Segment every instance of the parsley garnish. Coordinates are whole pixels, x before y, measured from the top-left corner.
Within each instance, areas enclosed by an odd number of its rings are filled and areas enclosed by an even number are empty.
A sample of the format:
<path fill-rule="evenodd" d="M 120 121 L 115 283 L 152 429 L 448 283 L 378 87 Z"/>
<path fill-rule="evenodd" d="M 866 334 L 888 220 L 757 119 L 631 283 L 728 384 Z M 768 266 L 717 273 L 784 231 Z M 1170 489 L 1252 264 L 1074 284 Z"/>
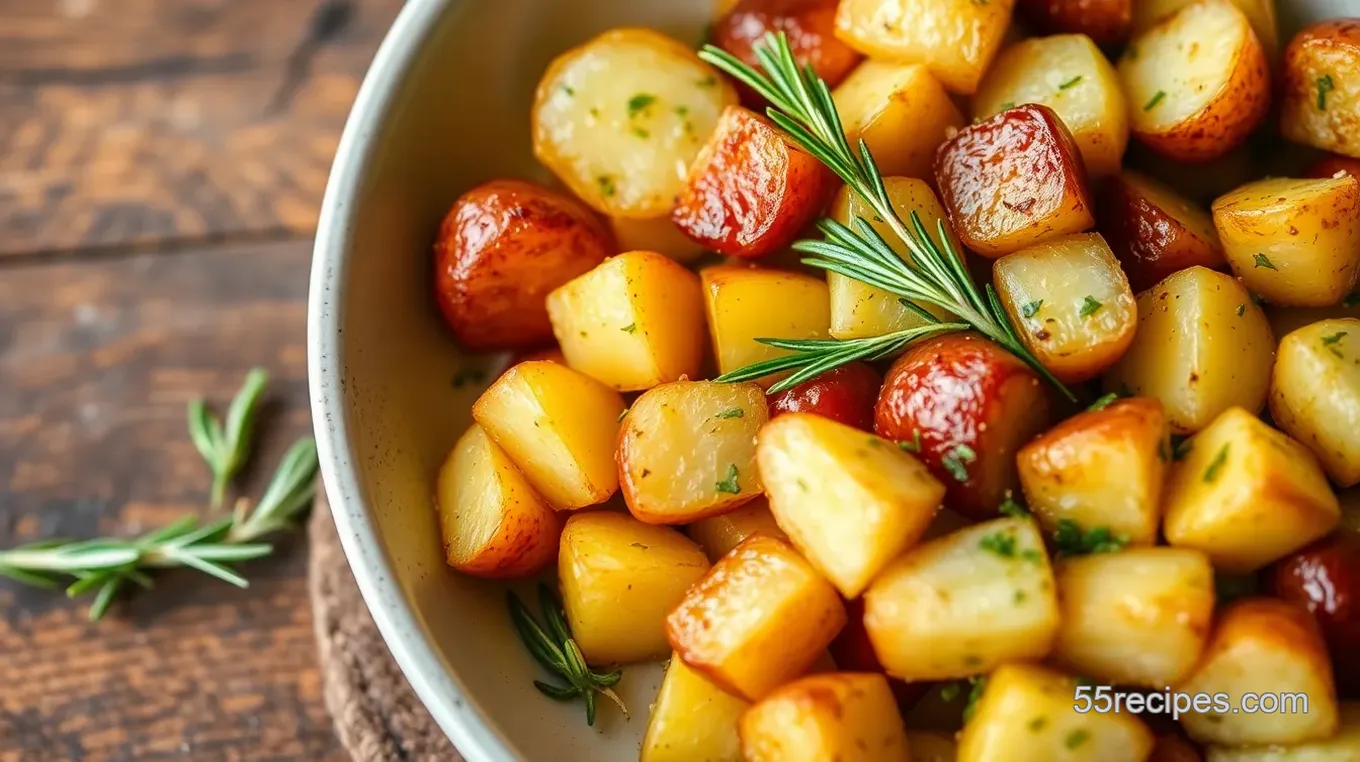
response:
<path fill-rule="evenodd" d="M 1103 305 L 1091 295 L 1087 295 L 1084 300 L 1079 312 L 1079 316 L 1083 318 L 1090 316 L 1099 310 Z"/>
<path fill-rule="evenodd" d="M 983 694 L 985 690 L 987 678 L 984 674 L 978 676 L 969 678 L 971 686 L 966 705 L 963 711 L 962 716 L 965 723 L 969 721 L 976 710 L 976 706 Z"/>
<path fill-rule="evenodd" d="M 1326 94 L 1334 89 L 1334 83 L 1331 75 L 1325 75 L 1316 79 L 1317 97 L 1317 109 L 1324 112 L 1326 108 Z"/>
<path fill-rule="evenodd" d="M 1341 331 L 1334 334 L 1321 338 L 1322 345 L 1328 348 L 1330 352 L 1340 359 L 1345 357 L 1336 345 L 1341 339 L 1347 335 L 1346 331 Z"/>
<path fill-rule="evenodd" d="M 1166 98 L 1166 94 L 1164 91 L 1159 90 L 1147 103 L 1143 108 L 1144 112 L 1149 111 L 1155 107 Z"/>
<path fill-rule="evenodd" d="M 983 537 L 979 542 L 979 548 L 1005 558 L 1014 558 L 1016 554 L 1016 538 L 1010 533 L 998 531 Z"/>
<path fill-rule="evenodd" d="M 1117 392 L 1110 392 L 1100 397 L 1091 404 L 1087 409 L 1088 412 L 1093 412 L 1103 410 L 1121 397 Z"/>
<path fill-rule="evenodd" d="M 962 685 L 958 682 L 949 682 L 942 686 L 939 693 L 941 700 L 947 703 L 954 701 L 960 694 Z"/>
<path fill-rule="evenodd" d="M 1030 721 L 1028 725 L 1029 729 L 1033 732 L 1039 732 L 1046 724 L 1046 718 L 1042 716 L 1037 716 Z"/>
<path fill-rule="evenodd" d="M 731 464 L 728 470 L 726 479 L 716 482 L 715 489 L 717 492 L 731 494 L 740 494 L 741 489 L 738 483 L 738 468 L 735 464 Z"/>
<path fill-rule="evenodd" d="M 1203 481 L 1207 483 L 1214 483 L 1218 478 L 1227 461 L 1230 447 L 1230 443 L 1225 443 L 1215 456 L 1204 472 L 1203 477 Z"/>
<path fill-rule="evenodd" d="M 627 104 L 628 114 L 630 118 L 635 118 L 657 101 L 655 96 L 647 93 L 639 93 L 630 98 Z"/>
<path fill-rule="evenodd" d="M 913 429 L 913 439 L 911 442 L 901 441 L 898 442 L 898 447 L 905 452 L 920 454 L 921 450 L 921 435 L 919 430 Z"/>
<path fill-rule="evenodd" d="M 611 197 L 615 195 L 616 191 L 616 187 L 613 178 L 607 175 L 602 175 L 597 177 L 597 183 L 602 194 L 607 197 Z"/>
<path fill-rule="evenodd" d="M 571 87 L 567 85 L 562 85 L 561 89 L 567 96 L 572 97 L 575 95 L 575 90 Z"/>
<path fill-rule="evenodd" d="M 1012 101 L 1008 101 L 1001 104 L 1000 107 L 1001 110 L 1008 110 L 1016 108 L 1017 104 Z"/>
<path fill-rule="evenodd" d="M 1269 258 L 1264 253 L 1258 253 L 1254 255 L 1254 268 L 1265 268 L 1278 271 Z"/>
<path fill-rule="evenodd" d="M 1059 85 L 1059 90 L 1065 90 L 1075 86 L 1083 80 L 1083 75 L 1078 75 Z"/>
<path fill-rule="evenodd" d="M 1065 745 L 1067 749 L 1076 749 L 1088 740 L 1090 736 L 1089 732 L 1083 729 L 1078 729 L 1070 732 L 1065 739 Z"/>
<path fill-rule="evenodd" d="M 1042 300 L 1032 301 L 1024 305 L 1021 310 L 1022 316 L 1026 318 L 1031 318 L 1035 316 L 1041 308 L 1045 300 Z"/>
<path fill-rule="evenodd" d="M 710 75 L 696 82 L 697 85 L 701 87 L 711 87 L 717 85 L 717 80 L 715 76 Z"/>
<path fill-rule="evenodd" d="M 1029 518 L 1031 514 L 1024 505 L 1014 499 L 1011 490 L 1007 490 L 1003 500 L 998 509 L 1001 514 L 1017 518 Z"/>
<path fill-rule="evenodd" d="M 1085 531 L 1072 519 L 1059 519 L 1053 537 L 1055 545 L 1060 555 L 1069 556 L 1114 552 L 1123 548 L 1129 541 L 1128 536 L 1112 532 L 1108 526 L 1098 527 Z"/>
<path fill-rule="evenodd" d="M 971 447 L 965 444 L 957 445 L 941 459 L 941 466 L 949 472 L 954 479 L 959 482 L 968 482 L 969 476 L 965 464 L 976 461 L 976 453 Z"/>
<path fill-rule="evenodd" d="M 723 419 L 742 418 L 744 415 L 744 409 L 737 407 L 722 411 L 715 415 L 715 418 Z"/>
<path fill-rule="evenodd" d="M 632 323 L 628 325 L 621 328 L 620 330 L 626 333 L 630 334 L 635 333 L 636 329 L 636 323 Z"/>

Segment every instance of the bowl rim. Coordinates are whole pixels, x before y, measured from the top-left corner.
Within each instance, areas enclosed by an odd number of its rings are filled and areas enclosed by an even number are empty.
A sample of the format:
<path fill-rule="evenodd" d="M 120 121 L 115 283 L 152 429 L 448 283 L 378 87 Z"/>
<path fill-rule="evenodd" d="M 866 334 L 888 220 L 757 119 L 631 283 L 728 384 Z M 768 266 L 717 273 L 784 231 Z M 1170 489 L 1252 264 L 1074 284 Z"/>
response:
<path fill-rule="evenodd" d="M 308 296 L 307 345 L 308 388 L 322 479 L 344 552 L 363 598 L 384 641 L 420 701 L 468 762 L 514 762 L 522 758 L 472 697 L 465 684 L 433 648 L 428 635 L 395 580 L 392 563 L 380 539 L 353 465 L 357 459 L 350 442 L 344 390 L 339 383 L 345 363 L 340 335 L 344 297 L 349 285 L 348 261 L 354 226 L 351 214 L 373 171 L 376 153 L 372 142 L 397 106 L 401 83 L 422 53 L 444 15 L 461 6 L 461 0 L 408 0 L 384 37 L 363 80 L 344 127 L 324 193 L 313 250 Z"/>

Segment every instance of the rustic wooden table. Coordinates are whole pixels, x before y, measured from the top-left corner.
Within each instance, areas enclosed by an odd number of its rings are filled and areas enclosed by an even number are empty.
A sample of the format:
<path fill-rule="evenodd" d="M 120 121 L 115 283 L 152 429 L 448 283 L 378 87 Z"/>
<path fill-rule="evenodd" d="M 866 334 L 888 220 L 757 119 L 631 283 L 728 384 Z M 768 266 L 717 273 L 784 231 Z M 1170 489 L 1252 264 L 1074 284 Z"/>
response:
<path fill-rule="evenodd" d="M 333 150 L 360 79 L 401 0 L 0 0 L 0 548 L 43 537 L 138 533 L 205 506 L 209 474 L 185 435 L 185 404 L 194 395 L 226 402 L 253 364 L 273 372 L 254 490 L 292 439 L 308 430 L 304 322 L 311 235 Z M 155 591 L 124 599 L 98 624 L 86 622 L 86 603 L 0 581 L 0 760 L 327 760 L 343 758 L 322 704 L 305 583 L 306 548 L 299 535 L 284 541 L 275 556 L 249 564 L 247 592 L 186 571 L 160 575 Z"/>

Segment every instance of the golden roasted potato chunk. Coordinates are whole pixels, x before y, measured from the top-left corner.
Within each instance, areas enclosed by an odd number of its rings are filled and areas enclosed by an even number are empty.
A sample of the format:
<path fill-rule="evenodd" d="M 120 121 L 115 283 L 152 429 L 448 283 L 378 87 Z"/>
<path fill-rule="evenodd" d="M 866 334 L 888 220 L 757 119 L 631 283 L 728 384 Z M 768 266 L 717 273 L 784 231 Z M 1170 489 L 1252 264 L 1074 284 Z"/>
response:
<path fill-rule="evenodd" d="M 619 488 L 613 454 L 624 403 L 618 392 L 567 366 L 549 361 L 528 361 L 512 367 L 493 383 L 473 405 L 472 416 L 520 469 L 531 485 L 556 509 L 575 509 L 604 502 Z"/>
<path fill-rule="evenodd" d="M 1272 418 L 1279 427 L 1313 451 L 1331 479 L 1344 488 L 1360 482 L 1360 370 L 1360 319 L 1322 320 L 1291 333 L 1281 340 L 1272 378 L 1270 404 Z"/>
<path fill-rule="evenodd" d="M 1048 106 L 1026 103 L 963 129 L 940 148 L 935 160 L 935 174 L 941 197 L 957 235 L 968 248 L 991 259 L 1057 237 L 1087 230 L 1093 225 L 1090 191 L 1081 156 L 1069 130 Z"/>
<path fill-rule="evenodd" d="M 1360 157 L 1360 18 L 1338 18 L 1315 23 L 1301 30 L 1288 45 L 1284 55 L 1281 118 L 1283 136 L 1292 141 L 1352 157 Z"/>
<path fill-rule="evenodd" d="M 760 431 L 755 453 L 773 514 L 796 548 L 847 598 L 856 598 L 883 567 L 919 540 L 940 507 L 946 488 L 917 460 L 892 442 L 813 413 L 788 413 L 773 420 Z"/>
<path fill-rule="evenodd" d="M 1208 762 L 1345 762 L 1360 758 L 1360 702 L 1353 701 L 1340 702 L 1338 713 L 1339 720 L 1337 733 L 1328 738 L 1292 744 L 1285 748 L 1272 744 L 1249 746 L 1210 746 L 1208 752 Z"/>
<path fill-rule="evenodd" d="M 1111 248 L 1125 273 L 1134 292 L 1142 292 L 1176 272 L 1197 265 L 1220 270 L 1227 264 L 1211 216 L 1169 187 L 1149 177 L 1127 169 L 1104 184 L 1096 199 L 1097 228 Z"/>
<path fill-rule="evenodd" d="M 1278 62 L 1279 40 L 1275 8 L 1275 0 L 1232 0 L 1233 4 L 1247 17 L 1269 60 Z M 1194 1 L 1192 0 L 1137 0 L 1133 6 L 1133 23 L 1135 32 L 1141 32 Z"/>
<path fill-rule="evenodd" d="M 1017 0 L 1016 13 L 1039 31 L 1049 34 L 1079 34 L 1087 36 L 1100 45 L 1116 45 L 1125 41 L 1131 32 L 1134 0 Z"/>
<path fill-rule="evenodd" d="M 975 92 L 979 81 L 1000 47 L 1010 20 L 1014 0 L 991 0 L 985 3 L 959 3 L 952 0 L 841 0 L 836 17 L 836 35 L 854 48 L 875 59 L 924 64 L 938 80 L 953 92 L 967 95 Z"/>
<path fill-rule="evenodd" d="M 974 118 L 986 118 L 1024 103 L 1037 103 L 1051 108 L 1069 129 L 1081 153 L 1088 175 L 1094 178 L 1106 177 L 1119 171 L 1129 132 L 1126 102 L 1115 69 L 1090 38 L 1083 34 L 1068 34 L 1024 40 L 1004 49 L 982 83 L 973 101 Z M 1051 0 L 1041 0 L 1042 5 L 1057 5 Z"/>
<path fill-rule="evenodd" d="M 1078 685 L 1075 679 L 1039 666 L 1024 664 L 1004 664 L 989 676 L 985 688 L 959 738 L 957 762 L 1058 762 L 1144 762 L 1151 753 L 1155 738 L 1142 722 L 1129 713 L 1078 713 L 1074 699 Z"/>
<path fill-rule="evenodd" d="M 1338 727 L 1338 710 L 1332 670 L 1325 643 L 1312 616 L 1300 606 L 1275 599 L 1251 598 L 1237 601 L 1221 611 L 1200 664 L 1190 677 L 1175 687 L 1178 692 L 1193 694 L 1226 694 L 1226 702 L 1207 712 L 1192 711 L 1180 715 L 1181 726 L 1198 742 L 1228 745 L 1261 744 L 1295 744 L 1330 737 Z M 1238 710 L 1272 708 L 1260 701 L 1279 700 L 1275 712 Z M 1244 694 L 1254 694 L 1255 707 L 1243 704 Z"/>
<path fill-rule="evenodd" d="M 1168 452 L 1168 427 L 1162 405 L 1151 397 L 1118 400 L 1099 410 L 1084 412 L 1061 423 L 1023 447 L 1018 454 L 1019 475 L 1027 503 L 1044 529 L 1055 531 L 1062 520 L 1072 521 L 1084 529 L 1107 527 L 1116 535 L 1123 535 L 1134 545 L 1156 545 L 1161 515 L 1161 497 Z"/>
<path fill-rule="evenodd" d="M 847 138 L 853 147 L 862 138 L 869 147 L 880 173 L 885 177 L 930 178 L 935 151 L 951 134 L 965 124 L 965 119 L 941 84 L 921 64 L 868 61 L 858 66 L 832 93 Z"/>
<path fill-rule="evenodd" d="M 547 298 L 547 305 L 557 339 L 569 366 L 623 392 L 647 389 L 663 383 L 700 375 L 707 343 L 702 292 L 698 277 L 671 259 L 655 252 L 633 251 L 615 257 L 553 291 Z"/>
<path fill-rule="evenodd" d="M 777 687 L 805 673 L 825 652 L 826 648 L 846 621 L 845 607 L 835 589 L 787 543 L 761 534 L 748 538 L 715 564 L 709 574 L 692 587 L 667 618 L 667 637 L 679 657 L 723 689 L 749 700 L 758 700 Z"/>
<path fill-rule="evenodd" d="M 1340 514 L 1337 499 L 1311 452 L 1242 408 L 1230 408 L 1182 446 L 1190 449 L 1173 468 L 1166 490 L 1166 511 L 1163 532 L 1172 546 L 1196 548 L 1208 554 L 1218 570 L 1233 573 L 1252 572 L 1302 547 L 1332 530 L 1338 524 Z"/>
<path fill-rule="evenodd" d="M 619 478 L 628 508 L 637 519 L 650 523 L 683 524 L 728 511 L 762 494 L 762 480 L 756 465 L 756 434 L 769 418 L 764 391 L 754 383 L 731 384 L 702 381 L 682 381 L 656 387 L 640 396 L 625 415 L 617 455 Z"/>
<path fill-rule="evenodd" d="M 1198 266 L 1176 273 L 1138 296 L 1138 330 L 1127 352 L 1105 376 L 1105 390 L 1156 398 L 1162 402 L 1173 433 L 1194 433 L 1233 405 L 1259 412 L 1265 403 L 1273 359 L 1274 339 L 1261 308 L 1233 277 Z"/>
<path fill-rule="evenodd" d="M 1059 625 L 1052 571 L 1036 524 L 1028 519 L 1002 518 L 974 525 L 913 548 L 887 567 L 865 591 L 865 626 L 876 653 L 888 674 L 909 681 L 950 679 L 985 673 L 1005 662 L 1046 657 L 1052 646 Z"/>
<path fill-rule="evenodd" d="M 749 703 L 720 689 L 687 665 L 677 656 L 673 655 L 667 664 L 665 675 L 653 706 L 641 747 L 639 762 L 741 762 L 741 747 L 738 729 L 742 715 L 751 707 Z"/>
<path fill-rule="evenodd" d="M 1124 272 L 1100 234 L 1088 233 L 1052 239 L 999 258 L 993 268 L 996 290 L 1011 322 L 1032 354 L 1061 381 L 1075 383 L 1095 378 L 1121 357 L 1133 340 L 1138 317 L 1134 296 Z"/>
<path fill-rule="evenodd" d="M 1222 156 L 1241 144 L 1266 116 L 1270 100 L 1270 82 L 1266 55 L 1246 16 L 1227 0 L 1195 0 L 1133 38 L 1117 66 L 1129 104 L 1133 135 L 1155 150 L 1180 161 L 1203 162 Z"/>
<path fill-rule="evenodd" d="M 1360 269 L 1360 181 L 1350 175 L 1321 179 L 1271 179 L 1250 183 L 1214 201 L 1212 214 L 1230 266 L 1246 287 L 1272 303 L 1289 306 L 1325 306 L 1337 303 L 1354 289 Z"/>
<path fill-rule="evenodd" d="M 687 527 L 687 534 L 704 549 L 710 560 L 715 563 L 748 537 L 760 534 L 787 541 L 787 535 L 779 527 L 769 508 L 768 501 L 762 496 L 729 512 L 695 521 Z"/>
<path fill-rule="evenodd" d="M 738 101 L 735 89 L 686 45 L 649 29 L 632 28 L 611 30 L 555 58 L 539 82 L 531 115 L 534 155 L 587 204 L 610 216 L 637 218 L 661 217 L 671 211 L 688 169 L 725 107 Z"/>
<path fill-rule="evenodd" d="M 829 299 L 826 283 L 816 278 L 794 273 L 737 266 L 719 266 L 705 269 L 700 273 L 710 334 L 720 373 L 727 373 L 754 363 L 786 355 L 788 351 L 757 342 L 758 338 L 824 339 L 829 337 Z M 758 381 L 765 387 L 775 383 L 782 375 L 773 374 Z"/>
<path fill-rule="evenodd" d="M 744 762 L 823 762 L 828 759 L 849 762 L 899 762 L 908 758 L 907 736 L 887 679 L 882 674 L 844 672 L 808 676 L 778 688 L 752 707 L 742 718 L 740 733 Z"/>
<path fill-rule="evenodd" d="M 644 524 L 629 516 L 613 511 L 595 511 L 571 515 L 562 534 L 557 567 L 565 610 L 573 636 L 588 661 L 593 664 L 626 663 L 664 657 L 669 652 L 665 634 L 665 616 L 681 601 L 687 590 L 709 570 L 709 563 L 702 550 L 685 536 L 672 529 Z"/>
<path fill-rule="evenodd" d="M 708 251 L 703 245 L 692 240 L 679 229 L 669 217 L 662 217 L 642 219 L 611 217 L 608 221 L 616 242 L 618 252 L 643 251 L 654 251 L 665 255 L 678 262 L 686 264 L 694 262 Z"/>

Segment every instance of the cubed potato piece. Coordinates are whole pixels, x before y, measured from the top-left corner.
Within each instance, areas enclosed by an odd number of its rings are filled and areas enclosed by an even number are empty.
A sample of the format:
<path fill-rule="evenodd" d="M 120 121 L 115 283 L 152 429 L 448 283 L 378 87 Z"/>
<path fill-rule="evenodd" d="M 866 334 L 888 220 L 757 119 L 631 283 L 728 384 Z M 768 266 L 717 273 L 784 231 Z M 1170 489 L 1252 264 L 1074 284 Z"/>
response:
<path fill-rule="evenodd" d="M 1301 30 L 1286 47 L 1283 65 L 1283 100 L 1281 118 L 1283 136 L 1295 142 L 1353 157 L 1360 157 L 1360 18 L 1338 18 L 1315 23 Z"/>
<path fill-rule="evenodd" d="M 1270 404 L 1272 418 L 1277 425 L 1311 450 L 1334 482 L 1345 488 L 1360 482 L 1360 441 L 1355 434 L 1360 428 L 1360 319 L 1323 320 L 1291 333 L 1281 340 L 1272 378 Z"/>
<path fill-rule="evenodd" d="M 710 561 L 715 563 L 747 538 L 757 533 L 787 541 L 787 535 L 780 529 L 769 508 L 768 500 L 761 496 L 732 511 L 696 521 L 687 527 L 687 534 L 704 549 Z"/>
<path fill-rule="evenodd" d="M 740 0 L 712 25 L 709 36 L 713 43 L 748 65 L 759 68 L 760 64 L 754 49 L 770 33 L 786 33 L 794 60 L 800 65 L 809 65 L 829 87 L 834 87 L 845 78 L 861 59 L 859 53 L 834 35 L 837 0 Z"/>
<path fill-rule="evenodd" d="M 985 3 L 959 3 L 952 0 L 841 0 L 836 17 L 836 34 L 854 48 L 875 59 L 924 64 L 937 79 L 953 92 L 971 96 L 999 48 L 1010 21 L 1014 0 L 991 0 Z"/>
<path fill-rule="evenodd" d="M 1269 598 L 1250 598 L 1237 601 L 1219 612 L 1217 622 L 1199 666 L 1189 678 L 1175 687 L 1178 692 L 1193 694 L 1226 694 L 1226 705 L 1214 706 L 1215 711 L 1182 713 L 1178 721 L 1195 741 L 1224 745 L 1267 744 L 1291 744 L 1323 739 L 1332 735 L 1338 727 L 1337 700 L 1327 648 L 1311 615 L 1301 606 Z M 1243 704 L 1244 694 L 1255 693 L 1258 701 L 1264 694 L 1304 694 L 1307 706 L 1305 713 L 1299 704 L 1282 704 L 1276 713 L 1244 711 L 1253 707 Z M 1288 703 L 1291 699 L 1279 695 L 1272 697 Z"/>
<path fill-rule="evenodd" d="M 506 578 L 532 575 L 551 564 L 557 552 L 561 521 L 554 510 L 537 494 L 505 453 L 486 434 L 482 427 L 473 424 L 457 442 L 439 471 L 436 498 L 446 561 L 453 568 L 464 573 L 488 578 Z"/>
<path fill-rule="evenodd" d="M 924 325 L 925 321 L 917 314 L 902 304 L 898 297 L 884 290 L 837 273 L 827 272 L 831 314 L 830 335 L 838 339 L 868 338 Z M 884 185 L 890 199 L 904 224 L 911 226 L 911 213 L 916 212 L 932 241 L 943 251 L 952 251 L 962 257 L 963 249 L 953 232 L 944 209 L 926 181 L 912 177 L 884 177 Z M 878 221 L 878 216 L 860 196 L 844 186 L 834 198 L 829 216 L 854 230 L 858 219 L 866 220 L 905 262 L 914 262 L 907 244 L 893 232 L 886 221 Z M 955 317 L 938 306 L 926 304 L 921 306 L 943 322 Z M 944 222 L 945 238 L 941 238 L 938 224 Z"/>
<path fill-rule="evenodd" d="M 619 478 L 629 511 L 641 521 L 660 524 L 682 524 L 725 512 L 759 496 L 764 488 L 756 464 L 755 435 L 769 418 L 763 389 L 754 383 L 731 384 L 702 381 L 683 381 L 662 385 L 639 396 L 625 416 L 617 456 Z"/>
<path fill-rule="evenodd" d="M 999 258 L 993 267 L 996 289 L 1013 326 L 1030 352 L 1059 379 L 1067 383 L 1081 382 L 1098 376 L 1119 359 L 1133 342 L 1138 316 L 1134 296 L 1124 272 L 1100 234 L 1088 233 L 1053 239 Z"/>
<path fill-rule="evenodd" d="M 1227 0 L 1196 0 L 1134 37 L 1117 66 L 1129 104 L 1132 132 L 1140 140 L 1161 153 L 1180 161 L 1201 162 L 1220 157 L 1242 144 L 1267 114 L 1271 95 L 1267 58 L 1246 16 Z"/>
<path fill-rule="evenodd" d="M 1119 80 L 1114 68 L 1091 39 L 1083 34 L 1068 34 L 1024 40 L 1004 50 L 982 83 L 973 101 L 974 118 L 986 118 L 1024 103 L 1037 103 L 1051 108 L 1069 129 L 1081 153 L 1088 175 L 1095 179 L 1118 173 L 1129 134 L 1127 108 Z M 1044 6 L 1062 5 L 1049 0 L 1041 0 Z"/>
<path fill-rule="evenodd" d="M 701 548 L 675 530 L 646 524 L 614 511 L 595 511 L 571 515 L 561 536 L 558 570 L 566 616 L 575 640 L 590 664 L 628 663 L 664 657 L 669 652 L 665 632 L 665 617 L 711 567 Z"/>
<path fill-rule="evenodd" d="M 705 269 L 700 273 L 710 334 L 720 373 L 727 373 L 758 362 L 784 356 L 790 352 L 756 342 L 757 338 L 812 339 L 829 339 L 829 298 L 826 283 L 819 279 L 795 273 L 735 266 L 719 266 Z M 758 382 L 766 388 L 787 374 L 770 374 Z"/>
<path fill-rule="evenodd" d="M 1236 406 L 1259 412 L 1265 403 L 1273 359 L 1274 339 L 1262 310 L 1234 277 L 1197 266 L 1174 274 L 1138 296 L 1138 327 L 1134 340 L 1122 358 L 1105 376 L 1105 390 L 1157 398 L 1164 406 L 1173 433 L 1192 433 L 1204 427 L 1224 410 Z"/>
<path fill-rule="evenodd" d="M 1146 547 L 1064 559 L 1055 569 L 1062 621 L 1053 655 L 1057 664 L 1100 681 L 1162 690 L 1186 677 L 1195 666 L 1208 637 L 1215 601 L 1213 568 L 1204 553 L 1186 548 Z"/>
<path fill-rule="evenodd" d="M 913 729 L 908 732 L 908 745 L 912 762 L 956 762 L 956 744 L 952 734 Z"/>
<path fill-rule="evenodd" d="M 858 66 L 832 93 L 842 125 L 852 146 L 861 138 L 868 144 L 880 172 L 885 177 L 898 176 L 930 178 L 935 152 L 951 133 L 965 125 L 965 119 L 941 84 L 921 64 L 868 61 Z"/>
<path fill-rule="evenodd" d="M 1214 201 L 1213 216 L 1229 265 L 1247 288 L 1273 303 L 1289 306 L 1324 306 L 1338 303 L 1355 287 L 1360 268 L 1360 181 L 1348 175 L 1322 179 L 1272 179 L 1250 183 Z"/>
<path fill-rule="evenodd" d="M 565 365 L 548 361 L 531 361 L 518 364 L 499 377 L 473 405 L 472 416 L 513 461 L 532 485 L 556 510 L 573 509 L 605 502 L 618 488 L 618 477 L 614 462 L 614 449 L 624 402 L 618 392 Z"/>
<path fill-rule="evenodd" d="M 1173 466 L 1166 490 L 1164 533 L 1170 545 L 1200 549 L 1209 555 L 1218 570 L 1233 573 L 1249 573 L 1302 547 L 1332 530 L 1339 523 L 1339 504 L 1312 452 L 1241 408 L 1230 408 L 1186 443 L 1190 450 Z"/>
<path fill-rule="evenodd" d="M 879 674 L 846 672 L 805 677 L 777 689 L 751 708 L 741 720 L 740 735 L 744 762 L 823 762 L 828 759 L 849 762 L 899 762 L 908 759 L 907 735 L 886 678 Z"/>
<path fill-rule="evenodd" d="M 664 255 L 647 251 L 634 251 L 613 257 L 589 272 L 569 282 L 547 295 L 547 305 L 555 334 L 569 366 L 621 391 L 634 391 L 701 374 L 707 342 L 702 293 L 698 276 Z"/>
<path fill-rule="evenodd" d="M 686 235 L 721 254 L 754 260 L 788 246 L 818 212 L 831 189 L 831 177 L 820 161 L 793 144 L 788 137 L 763 117 L 738 106 L 728 106 L 691 167 L 672 214 L 672 220 Z"/>
<path fill-rule="evenodd" d="M 1132 24 L 1134 0 L 1017 0 L 1015 12 L 1036 29 L 1047 34 L 1080 34 L 1090 37 L 1096 44 L 1112 46 L 1123 43 L 1132 31 Z M 1001 65 L 998 61 L 992 70 Z"/>
<path fill-rule="evenodd" d="M 883 567 L 919 540 L 940 507 L 946 488 L 917 460 L 894 443 L 815 414 L 793 413 L 780 416 L 760 430 L 755 453 L 772 512 L 796 548 L 847 598 L 856 598 Z"/>
<path fill-rule="evenodd" d="M 825 650 L 846 621 L 845 608 L 834 587 L 785 541 L 759 534 L 750 537 L 717 562 L 704 578 L 694 585 L 667 618 L 667 636 L 675 651 L 686 663 L 729 692 L 753 701 L 804 673 L 825 654 Z"/>
<path fill-rule="evenodd" d="M 703 245 L 692 240 L 679 229 L 669 217 L 642 219 L 611 217 L 609 223 L 616 242 L 618 252 L 643 251 L 654 251 L 665 255 L 678 262 L 686 264 L 695 262 L 708 251 Z"/>
<path fill-rule="evenodd" d="M 1215 269 L 1226 268 L 1226 261 L 1211 216 L 1168 186 L 1132 170 L 1127 170 L 1104 184 L 1096 199 L 1097 228 L 1110 246 L 1125 273 L 1134 292 L 1139 293 L 1178 271 L 1197 265 Z"/>
<path fill-rule="evenodd" d="M 889 674 L 909 681 L 950 679 L 985 673 L 1003 662 L 1044 658 L 1052 647 L 1059 623 L 1052 571 L 1036 524 L 1028 519 L 1002 518 L 968 527 L 909 550 L 874 580 L 865 594 L 865 625 L 876 652 Z"/>
<path fill-rule="evenodd" d="M 1269 60 L 1278 62 L 1279 42 L 1275 6 L 1276 0 L 1232 0 L 1233 4 L 1247 17 Z M 1133 9 L 1133 24 L 1135 32 L 1142 32 L 1194 1 L 1192 0 L 1136 0 Z"/>
<path fill-rule="evenodd" d="M 1073 136 L 1052 109 L 1039 104 L 1024 104 L 965 128 L 940 148 L 935 161 L 935 173 L 941 197 L 956 233 L 969 250 L 993 259 L 1053 238 L 1085 231 L 1093 225 L 1091 199 L 1085 169 Z"/>
<path fill-rule="evenodd" d="M 1151 753 L 1155 738 L 1144 724 L 1129 713 L 1078 713 L 1073 697 L 1078 684 L 1075 679 L 1039 666 L 1023 664 L 1004 664 L 990 675 L 970 720 L 966 723 L 958 741 L 958 762 L 991 762 L 995 760 L 1010 762 L 1143 762 Z"/>
<path fill-rule="evenodd" d="M 1106 527 L 1135 545 L 1156 545 L 1161 515 L 1161 495 L 1169 450 L 1167 421 L 1162 405 L 1152 398 L 1134 398 L 1115 401 L 1101 410 L 1084 412 L 1062 422 L 1021 449 L 1018 456 L 1019 473 L 1027 504 L 1045 530 L 1054 531 L 1062 520 L 1069 520 L 1086 529 Z"/>
<path fill-rule="evenodd" d="M 713 130 L 724 108 L 738 101 L 735 89 L 688 46 L 650 29 L 631 28 L 611 30 L 559 56 L 550 64 L 538 86 L 531 116 L 534 155 L 580 198 L 599 211 L 615 217 L 656 218 L 670 213 L 690 165 Z"/>
<path fill-rule="evenodd" d="M 1337 732 L 1329 738 L 1304 742 L 1284 747 L 1272 744 L 1257 746 L 1210 746 L 1207 750 L 1206 762 L 1352 762 L 1360 758 L 1360 702 L 1354 701 L 1340 702 L 1338 713 L 1339 720 Z"/>
<path fill-rule="evenodd" d="M 742 716 L 751 704 L 722 690 L 673 655 L 667 665 L 665 675 L 651 712 L 640 753 L 640 762 L 741 762 L 741 747 L 738 729 Z"/>

